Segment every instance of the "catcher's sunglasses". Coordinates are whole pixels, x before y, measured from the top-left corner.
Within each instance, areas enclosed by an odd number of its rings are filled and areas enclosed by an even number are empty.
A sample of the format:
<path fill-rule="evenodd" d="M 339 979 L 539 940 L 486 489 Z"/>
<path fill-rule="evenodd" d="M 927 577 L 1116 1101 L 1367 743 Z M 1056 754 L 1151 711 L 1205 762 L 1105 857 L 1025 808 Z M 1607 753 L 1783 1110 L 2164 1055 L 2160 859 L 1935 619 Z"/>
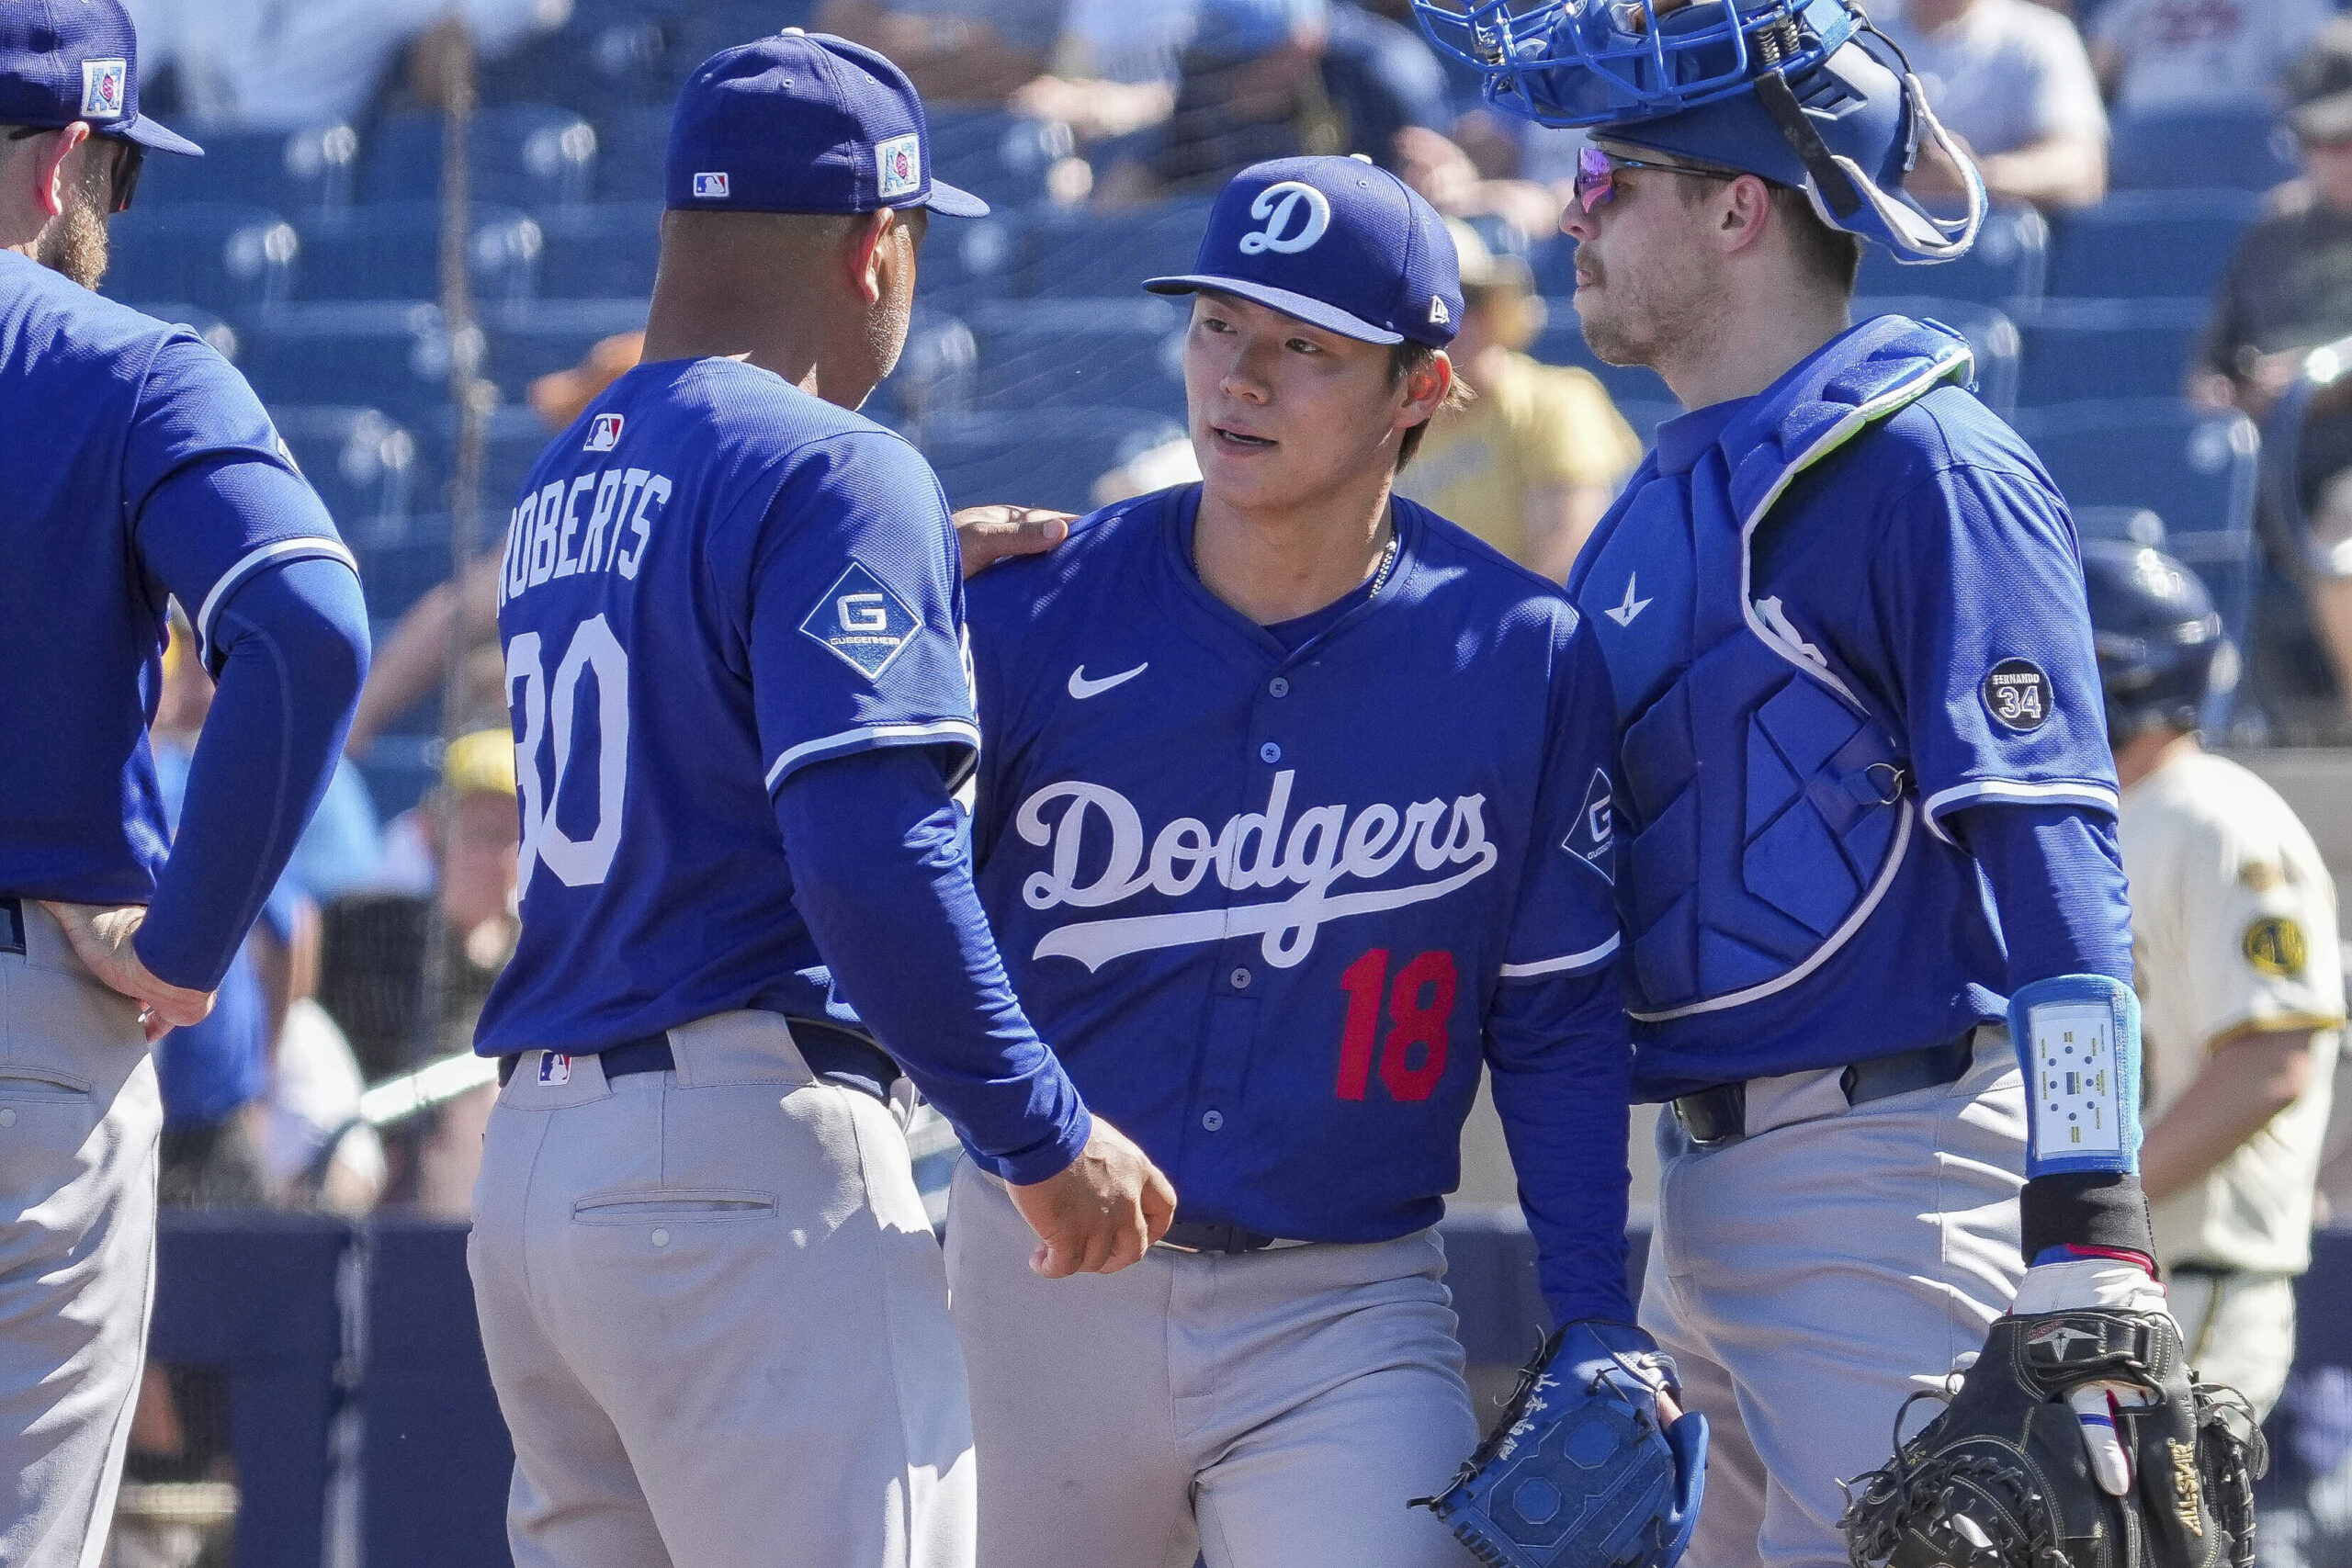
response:
<path fill-rule="evenodd" d="M 1582 212 L 1588 214 L 1614 197 L 1616 174 L 1623 169 L 1649 170 L 1710 179 L 1727 180 L 1738 177 L 1736 171 L 1630 158 L 1604 152 L 1597 147 L 1588 146 L 1580 151 L 1571 190 Z"/>
<path fill-rule="evenodd" d="M 119 214 L 130 209 L 143 164 L 144 150 L 137 143 L 122 138 L 108 138 L 115 149 L 109 174 L 109 190 L 112 197 L 110 212 Z M 14 141 L 49 133 L 64 128 L 28 126 L 17 128 L 8 134 L 7 141 Z"/>

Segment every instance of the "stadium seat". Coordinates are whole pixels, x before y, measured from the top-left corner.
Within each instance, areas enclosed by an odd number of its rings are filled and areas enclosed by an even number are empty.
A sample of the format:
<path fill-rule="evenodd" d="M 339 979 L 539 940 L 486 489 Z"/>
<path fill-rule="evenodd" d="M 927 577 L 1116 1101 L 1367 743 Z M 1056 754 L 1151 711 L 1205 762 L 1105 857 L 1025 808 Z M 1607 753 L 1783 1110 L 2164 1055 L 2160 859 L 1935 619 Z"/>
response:
<path fill-rule="evenodd" d="M 1943 298 L 1861 298 L 1854 301 L 1851 314 L 1857 322 L 1885 313 L 1932 319 L 1959 332 L 1970 345 L 1975 359 L 1975 391 L 1991 410 L 2005 416 L 2016 407 L 2020 367 L 2020 336 L 2015 322 L 2002 311 L 1984 305 Z"/>
<path fill-rule="evenodd" d="M 1193 268 L 1208 219 L 1208 203 L 1186 201 L 1137 209 L 1051 215 L 1024 228 L 1015 246 L 1016 259 L 1007 291 L 1013 298 L 1135 298 L 1145 277 L 1189 273 Z"/>
<path fill-rule="evenodd" d="M 449 544 L 449 520 L 447 516 L 421 515 L 413 519 L 409 537 L 397 541 L 354 547 L 364 595 L 379 645 L 383 632 L 430 590 L 451 577 L 454 568 Z"/>
<path fill-rule="evenodd" d="M 313 215 L 300 225 L 304 261 L 300 278 L 299 297 L 307 300 L 435 300 L 441 297 L 440 255 L 441 209 L 437 203 L 423 200 L 369 205 Z M 533 294 L 543 242 L 540 227 L 522 212 L 477 202 L 472 209 L 473 231 L 469 249 L 474 292 L 482 302 L 526 299 Z"/>
<path fill-rule="evenodd" d="M 418 302 L 361 302 L 288 306 L 246 319 L 239 365 L 266 403 L 373 406 L 413 429 L 448 401 L 451 344 L 438 306 Z"/>
<path fill-rule="evenodd" d="M 1571 299 L 1564 296 L 1547 299 L 1549 321 L 1529 351 L 1533 357 L 1544 363 L 1581 367 L 1595 375 L 1616 402 L 1675 402 L 1673 395 L 1655 372 L 1643 367 L 1617 367 L 1605 364 L 1593 353 L 1586 342 Z"/>
<path fill-rule="evenodd" d="M 2054 223 L 2047 294 L 2053 299 L 2210 297 L 2244 231 L 2261 212 L 2262 197 L 2246 190 L 2122 191 L 2095 208 L 2061 216 Z"/>
<path fill-rule="evenodd" d="M 518 500 L 526 479 L 554 436 L 534 410 L 516 402 L 489 410 L 485 423 L 484 460 L 479 492 L 480 511 L 485 533 L 503 531 L 506 516 Z M 421 455 L 422 473 L 416 490 L 420 503 L 443 511 L 452 503 L 448 487 L 455 470 L 457 423 L 454 411 L 446 406 L 436 411 L 425 425 L 426 436 Z"/>
<path fill-rule="evenodd" d="M 110 262 L 104 290 L 117 299 L 178 299 L 229 316 L 286 300 L 291 291 L 294 264 L 302 246 L 293 227 L 269 209 L 229 204 L 190 203 L 150 209 L 143 206 L 111 220 Z"/>
<path fill-rule="evenodd" d="M 673 112 L 667 107 L 629 108 L 606 115 L 597 122 L 600 142 L 597 173 L 598 198 L 609 203 L 661 202 L 664 197 L 666 144 Z"/>
<path fill-rule="evenodd" d="M 541 376 L 575 366 L 595 344 L 611 335 L 644 328 L 649 302 L 641 297 L 617 299 L 543 301 L 485 309 L 481 318 L 486 347 L 482 374 L 500 388 L 504 403 L 520 403 L 530 382 Z"/>
<path fill-rule="evenodd" d="M 469 125 L 467 160 L 474 200 L 542 208 L 587 202 L 594 189 L 598 145 L 595 129 L 571 110 L 544 105 L 509 104 L 483 109 Z M 440 190 L 445 118 L 437 113 L 408 112 L 385 115 L 365 141 L 359 189 L 369 203 L 430 199 Z"/>
<path fill-rule="evenodd" d="M 657 201 L 602 204 L 542 211 L 536 219 L 542 239 L 537 293 L 543 299 L 556 299 L 650 297 L 659 257 L 661 207 Z"/>
<path fill-rule="evenodd" d="M 2204 576 L 2233 638 L 2244 649 L 2254 567 L 2258 439 L 2253 423 L 2238 414 L 2218 414 L 2173 399 L 2064 404 L 2020 412 L 2016 423 L 2072 506 L 2143 508 L 2161 517 L 2165 547 Z"/>
<path fill-rule="evenodd" d="M 689 36 L 696 0 L 570 0 L 565 24 L 482 62 L 481 78 L 483 102 L 547 104 L 568 107 L 600 120 L 616 110 L 635 104 L 666 112 L 684 77 L 710 51 L 696 51 Z"/>
<path fill-rule="evenodd" d="M 2006 308 L 2010 300 L 2040 298 L 2045 289 L 2050 238 L 2048 222 L 2030 207 L 2002 208 L 1988 213 L 1970 251 L 1954 261 L 1930 265 L 1901 264 L 1883 245 L 1865 243 L 1856 290 L 1861 296 L 1914 296 L 1925 292 L 1939 299 L 1961 299 Z"/>
<path fill-rule="evenodd" d="M 186 326 L 232 363 L 237 362 L 242 352 L 242 339 L 234 327 L 225 319 L 214 312 L 181 302 L 134 302 L 130 307 L 152 318 L 171 324 Z"/>
<path fill-rule="evenodd" d="M 924 422 L 918 429 L 918 444 L 940 474 L 952 507 L 1005 502 L 1082 513 L 1091 510 L 1091 486 L 1100 476 L 1156 446 L 1183 438 L 1182 423 L 1153 412 L 1114 408 L 953 413 Z"/>
<path fill-rule="evenodd" d="M 1182 419 L 1185 406 L 1181 357 L 1187 311 L 1178 301 L 1140 297 L 1133 299 L 1021 300 L 982 306 L 970 319 L 978 347 L 978 403 L 984 410 L 1071 409 L 1108 405 L 1149 410 Z"/>
<path fill-rule="evenodd" d="M 1009 213 L 992 212 L 989 217 L 974 220 L 947 219 L 931 223 L 919 258 L 918 296 L 922 302 L 944 310 L 965 314 L 983 302 L 1005 297 L 1024 220 Z"/>
<path fill-rule="evenodd" d="M 2175 395 L 2185 378 L 2209 306 L 2199 299 L 2048 300 L 2017 307 L 2016 321 L 2024 345 L 2017 403 L 2021 408 L 2098 399 L 2164 399 Z"/>
<path fill-rule="evenodd" d="M 2109 159 L 2110 188 L 2116 191 L 2226 188 L 2263 191 L 2300 173 L 2287 133 L 2268 107 L 2252 107 L 2246 108 L 2180 110 L 2117 117 L 2111 127 Z"/>
<path fill-rule="evenodd" d="M 998 209 L 1017 209 L 1048 199 L 1047 175 L 1054 164 L 1075 152 L 1071 129 L 1058 121 L 1036 119 L 998 110 L 944 107 L 931 111 L 927 118 L 934 175 L 974 193 Z"/>
<path fill-rule="evenodd" d="M 2069 506 L 2078 537 L 2109 539 L 2159 548 L 2166 547 L 2168 536 L 2163 519 L 2154 512 L 2141 506 L 2092 504 Z"/>
<path fill-rule="evenodd" d="M 977 400 L 978 346 L 974 334 L 966 321 L 918 305 L 899 362 L 860 411 L 867 416 L 899 429 L 940 413 L 972 410 Z"/>
<path fill-rule="evenodd" d="M 202 158 L 157 158 L 146 167 L 138 190 L 142 206 L 174 205 L 193 201 L 239 203 L 291 212 L 347 205 L 353 197 L 353 174 L 359 141 L 350 125 L 337 125 L 297 131 L 205 131 Z"/>
<path fill-rule="evenodd" d="M 278 404 L 270 409 L 272 422 L 346 538 L 355 547 L 370 540 L 401 536 L 412 505 L 418 455 L 412 433 L 372 408 Z"/>

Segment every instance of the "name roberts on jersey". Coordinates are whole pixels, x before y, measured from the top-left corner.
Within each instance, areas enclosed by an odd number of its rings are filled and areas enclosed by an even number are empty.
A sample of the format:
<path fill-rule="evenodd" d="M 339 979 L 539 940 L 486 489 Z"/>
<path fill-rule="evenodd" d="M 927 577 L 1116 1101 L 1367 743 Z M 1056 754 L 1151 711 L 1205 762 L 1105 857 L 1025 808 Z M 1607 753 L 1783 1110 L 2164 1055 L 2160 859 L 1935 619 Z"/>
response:
<path fill-rule="evenodd" d="M 642 467 L 598 468 L 548 483 L 526 496 L 510 515 L 500 582 L 499 604 L 552 580 L 597 571 L 613 571 L 633 581 L 643 558 L 650 527 L 673 491 L 671 479 Z M 586 444 L 586 451 L 610 450 L 621 426 L 617 417 L 601 415 Z"/>

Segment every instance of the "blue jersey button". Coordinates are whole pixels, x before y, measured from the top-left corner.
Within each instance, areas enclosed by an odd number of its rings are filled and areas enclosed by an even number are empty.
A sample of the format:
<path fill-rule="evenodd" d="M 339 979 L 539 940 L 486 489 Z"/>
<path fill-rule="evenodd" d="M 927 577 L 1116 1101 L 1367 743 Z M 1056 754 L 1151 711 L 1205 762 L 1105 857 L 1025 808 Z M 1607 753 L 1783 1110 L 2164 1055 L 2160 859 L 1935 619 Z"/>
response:
<path fill-rule="evenodd" d="M 1232 987 L 1238 990 L 1248 988 L 1252 981 L 1251 972 L 1245 967 L 1237 967 L 1232 971 L 1229 978 Z"/>
<path fill-rule="evenodd" d="M 1263 762 L 1272 764 L 1278 762 L 1282 757 L 1282 750 L 1278 744 L 1269 741 L 1261 747 L 1259 754 Z"/>
<path fill-rule="evenodd" d="M 1268 682 L 1268 692 L 1272 697 L 1279 698 L 1286 696 L 1290 690 L 1290 683 L 1285 677 L 1276 676 Z"/>
<path fill-rule="evenodd" d="M 1201 1124 L 1204 1130 L 1214 1133 L 1221 1129 L 1225 1122 L 1221 1111 L 1212 1109 L 1204 1111 L 1201 1119 Z"/>

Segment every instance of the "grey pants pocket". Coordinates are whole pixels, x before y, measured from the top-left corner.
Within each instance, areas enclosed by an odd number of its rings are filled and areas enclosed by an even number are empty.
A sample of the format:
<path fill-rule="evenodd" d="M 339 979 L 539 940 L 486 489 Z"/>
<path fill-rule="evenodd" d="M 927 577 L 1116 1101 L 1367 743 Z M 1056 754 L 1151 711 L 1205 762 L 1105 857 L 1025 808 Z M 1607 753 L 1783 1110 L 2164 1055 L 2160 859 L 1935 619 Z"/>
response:
<path fill-rule="evenodd" d="M 638 1190 L 595 1194 L 581 1198 L 573 1202 L 573 1223 L 587 1224 L 631 1224 L 655 1219 L 670 1222 L 716 1222 L 771 1218 L 777 1211 L 775 1194 L 744 1190 Z"/>

